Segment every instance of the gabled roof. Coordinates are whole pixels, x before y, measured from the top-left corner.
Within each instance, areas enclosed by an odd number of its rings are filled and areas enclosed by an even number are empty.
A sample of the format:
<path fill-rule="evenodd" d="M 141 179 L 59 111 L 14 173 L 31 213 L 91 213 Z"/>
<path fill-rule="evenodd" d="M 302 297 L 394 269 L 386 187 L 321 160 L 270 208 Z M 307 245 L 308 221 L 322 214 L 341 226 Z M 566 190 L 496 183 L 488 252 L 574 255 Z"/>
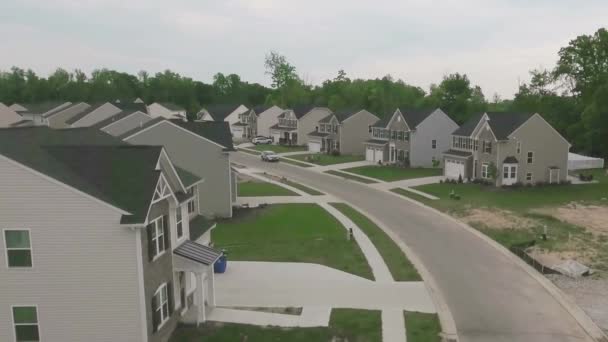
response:
<path fill-rule="evenodd" d="M 408 126 L 412 129 L 414 129 L 434 112 L 438 109 L 403 109 L 399 108 L 399 110 L 402 114 Z"/>
<path fill-rule="evenodd" d="M 507 140 L 509 135 L 523 124 L 535 114 L 531 113 L 518 113 L 496 112 L 487 112 L 488 119 L 488 123 L 497 140 Z M 477 126 L 484 114 L 483 113 L 474 116 L 453 133 L 455 135 L 466 136 L 470 136 Z"/>
<path fill-rule="evenodd" d="M 184 186 L 185 187 L 187 188 L 198 182 L 202 180 L 203 179 L 198 176 L 193 174 L 188 171 L 183 169 L 176 166 L 174 166 L 176 171 Z"/>
<path fill-rule="evenodd" d="M 272 105 L 261 105 L 257 106 L 255 106 L 252 108 L 255 112 L 257 116 L 258 115 L 266 111 L 272 107 L 274 106 Z"/>
<path fill-rule="evenodd" d="M 318 137 L 325 137 L 330 135 L 329 133 L 314 131 L 308 134 L 309 136 Z"/>
<path fill-rule="evenodd" d="M 239 104 L 217 104 L 213 105 L 207 105 L 203 107 L 212 117 L 216 121 L 224 121 L 225 118 L 239 107 L 242 106 Z"/>
<path fill-rule="evenodd" d="M 168 109 L 172 111 L 184 111 L 186 110 L 182 107 L 174 103 L 170 102 L 156 102 L 159 104 Z"/>
<path fill-rule="evenodd" d="M 505 158 L 503 162 L 504 163 L 510 164 L 514 164 L 518 163 L 518 159 L 517 161 L 516 157 L 512 156 L 509 156 Z"/>
<path fill-rule="evenodd" d="M 0 154 L 111 205 L 133 215 L 128 215 L 130 222 L 144 222 L 160 173 L 156 167 L 162 151 L 161 146 L 131 146 L 94 128 L 84 128 L 55 130 L 45 127 L 0 129 Z"/>
<path fill-rule="evenodd" d="M 118 136 L 117 137 L 117 138 L 122 140 L 138 132 L 162 121 L 163 121 L 167 120 L 163 117 L 158 117 L 149 121 L 138 127 L 136 127 Z"/>
<path fill-rule="evenodd" d="M 24 112 L 32 114 L 43 114 L 64 105 L 67 101 L 45 101 L 47 102 L 33 103 L 25 103 L 19 104 L 23 107 L 28 109 Z M 63 106 L 66 107 L 68 106 Z"/>
<path fill-rule="evenodd" d="M 224 121 L 218 122 L 213 121 L 193 122 L 186 122 L 179 120 L 171 119 L 170 122 L 179 126 L 191 132 L 214 142 L 222 146 L 228 151 L 235 151 L 230 130 L 229 123 Z"/>
<path fill-rule="evenodd" d="M 132 112 L 139 111 L 143 113 L 148 113 L 147 107 L 144 103 L 124 102 L 121 102 L 117 103 L 111 103 L 115 106 L 123 111 L 130 112 Z"/>
<path fill-rule="evenodd" d="M 374 127 L 382 128 L 386 128 L 388 124 L 392 118 L 393 114 L 389 114 L 391 115 L 386 115 L 372 125 Z"/>
<path fill-rule="evenodd" d="M 290 109 L 294 112 L 294 113 L 297 119 L 299 119 L 313 110 L 317 106 L 307 105 L 303 105 L 299 106 L 296 106 Z"/>
<path fill-rule="evenodd" d="M 70 125 L 78 121 L 91 113 L 100 107 L 110 102 L 104 102 L 102 103 L 96 103 L 92 105 L 84 111 L 72 117 L 65 121 L 66 124 Z M 110 104 L 114 105 L 117 109 L 118 108 L 118 104 L 112 103 Z"/>
<path fill-rule="evenodd" d="M 149 117 L 149 120 L 145 122 L 147 122 L 153 119 L 147 114 L 147 113 L 139 111 L 124 110 L 114 115 L 91 126 L 92 127 L 100 129 L 105 127 L 115 122 L 125 118 L 136 113 L 141 113 Z"/>
<path fill-rule="evenodd" d="M 220 251 L 207 246 L 202 245 L 190 240 L 187 240 L 175 249 L 173 251 L 174 254 L 196 262 L 208 266 L 213 264 L 224 254 Z"/>
<path fill-rule="evenodd" d="M 72 103 L 66 106 L 62 106 L 52 109 L 54 110 L 49 111 L 42 115 L 43 117 L 47 118 L 54 115 L 55 114 L 62 112 L 69 109 L 73 109 L 73 108 L 82 106 L 82 104 L 88 106 L 84 109 L 79 110 L 76 114 L 82 111 L 87 110 L 85 109 L 89 106 L 87 103 L 83 102 L 78 102 L 76 103 Z"/>

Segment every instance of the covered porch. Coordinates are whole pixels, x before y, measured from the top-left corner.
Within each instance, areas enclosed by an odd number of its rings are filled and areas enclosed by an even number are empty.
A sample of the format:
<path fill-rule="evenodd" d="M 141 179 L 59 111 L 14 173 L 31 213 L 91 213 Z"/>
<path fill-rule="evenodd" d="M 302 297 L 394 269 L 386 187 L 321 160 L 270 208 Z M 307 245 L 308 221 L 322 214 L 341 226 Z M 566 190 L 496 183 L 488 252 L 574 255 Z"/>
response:
<path fill-rule="evenodd" d="M 222 252 L 207 246 L 202 245 L 192 241 L 186 241 L 173 251 L 174 257 L 174 270 L 176 273 L 178 288 L 177 288 L 181 310 L 181 322 L 189 324 L 199 324 L 205 322 L 208 314 L 215 306 L 214 263 L 222 256 Z"/>
<path fill-rule="evenodd" d="M 270 130 L 271 135 L 275 143 L 286 145 L 297 145 L 298 141 L 297 127 L 289 127 L 279 126 L 278 124 L 271 127 Z"/>

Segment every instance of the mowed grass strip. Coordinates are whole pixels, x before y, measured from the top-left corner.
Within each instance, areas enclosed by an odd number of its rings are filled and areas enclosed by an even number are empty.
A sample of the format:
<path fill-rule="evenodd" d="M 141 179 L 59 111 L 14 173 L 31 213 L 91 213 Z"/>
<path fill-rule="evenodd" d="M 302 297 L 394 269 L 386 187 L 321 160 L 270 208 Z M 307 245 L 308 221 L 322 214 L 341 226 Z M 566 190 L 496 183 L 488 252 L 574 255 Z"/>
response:
<path fill-rule="evenodd" d="M 315 164 L 324 166 L 352 162 L 361 161 L 365 159 L 365 156 L 353 155 L 340 155 L 336 156 L 328 154 L 320 153 L 313 153 L 311 154 L 305 154 L 290 156 L 292 158 Z"/>
<path fill-rule="evenodd" d="M 290 159 L 285 158 L 284 157 L 280 158 L 280 162 L 282 162 L 297 166 L 302 167 L 306 167 L 304 168 L 315 166 L 309 164 L 303 163 L 293 159 L 291 159 L 293 156 L 290 157 Z"/>
<path fill-rule="evenodd" d="M 252 147 L 251 148 L 258 151 L 272 151 L 276 153 L 283 153 L 296 152 L 305 151 L 309 148 L 306 146 L 292 146 L 282 145 L 264 144 L 260 144 Z"/>
<path fill-rule="evenodd" d="M 398 245 L 379 227 L 367 217 L 345 203 L 329 203 L 354 222 L 369 238 L 378 250 L 389 269 L 394 280 L 399 281 L 420 281 L 421 278 L 417 271 Z"/>
<path fill-rule="evenodd" d="M 442 175 L 443 171 L 441 168 L 416 168 L 392 166 L 379 166 L 371 165 L 369 166 L 364 166 L 345 169 L 343 170 L 345 171 L 389 182 L 394 181 L 418 178 L 436 176 Z"/>
<path fill-rule="evenodd" d="M 259 181 L 244 181 L 238 183 L 237 188 L 237 192 L 239 197 L 249 197 L 272 196 L 299 196 L 298 194 L 292 191 L 278 185 L 272 183 Z"/>
<path fill-rule="evenodd" d="M 298 189 L 310 195 L 316 196 L 325 195 L 325 194 L 316 190 L 299 183 L 287 180 L 282 180 L 281 182 L 285 184 Z"/>
<path fill-rule="evenodd" d="M 261 208 L 236 210 L 232 219 L 218 221 L 217 227 L 212 231 L 212 240 L 218 249 L 226 248 L 229 260 L 252 261 L 299 262 L 315 263 L 324 265 L 369 279 L 373 279 L 372 271 L 360 248 L 355 241 L 347 241 L 345 229 L 336 218 L 316 204 L 278 204 Z"/>
<path fill-rule="evenodd" d="M 414 312 L 405 312 L 404 314 L 407 340 L 409 342 L 440 342 L 441 340 L 440 336 L 441 328 L 437 314 L 433 314 Z"/>
<path fill-rule="evenodd" d="M 372 180 L 361 177 L 360 177 L 342 172 L 335 170 L 331 170 L 323 172 L 326 173 L 344 178 L 367 184 L 378 183 L 377 181 Z"/>
<path fill-rule="evenodd" d="M 382 342 L 381 319 L 381 312 L 377 310 L 339 309 L 332 309 L 329 327 L 298 328 L 266 327 L 240 324 L 207 322 L 198 327 L 191 325 L 179 325 L 169 341 L 176 342 L 230 342 L 234 341 L 261 342 L 273 341 L 282 342 L 308 342 L 317 341 L 321 342 L 342 341 L 365 342 Z"/>

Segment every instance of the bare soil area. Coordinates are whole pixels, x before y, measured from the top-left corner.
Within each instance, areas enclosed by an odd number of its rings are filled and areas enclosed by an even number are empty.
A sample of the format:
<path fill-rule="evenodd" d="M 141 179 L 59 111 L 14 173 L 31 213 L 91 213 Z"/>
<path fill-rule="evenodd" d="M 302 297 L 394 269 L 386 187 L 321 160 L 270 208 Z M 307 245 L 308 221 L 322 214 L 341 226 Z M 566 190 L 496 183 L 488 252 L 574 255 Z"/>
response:
<path fill-rule="evenodd" d="M 497 209 L 480 209 L 477 208 L 468 210 L 466 214 L 459 219 L 469 224 L 478 223 L 493 229 L 525 229 L 533 227 L 537 224 L 535 221 L 531 219 L 522 217 L 510 211 Z"/>
<path fill-rule="evenodd" d="M 547 275 L 547 277 L 568 295 L 572 297 L 576 302 L 592 319 L 603 330 L 608 333 L 608 279 L 595 279 L 592 277 L 587 277 L 575 279 L 560 275 Z"/>
<path fill-rule="evenodd" d="M 589 231 L 595 234 L 603 234 L 608 235 L 608 206 L 584 205 L 575 203 L 571 203 L 567 205 L 558 208 L 542 209 L 538 210 L 539 212 L 548 214 L 562 221 L 579 226 L 584 227 Z"/>
<path fill-rule="evenodd" d="M 575 250 L 557 251 L 550 251 L 539 248 L 536 246 L 527 250 L 528 254 L 542 264 L 548 267 L 552 267 L 558 264 L 562 263 L 567 260 L 574 260 L 584 265 L 591 265 L 593 258 L 596 254 L 594 250 L 583 250 L 579 249 Z"/>

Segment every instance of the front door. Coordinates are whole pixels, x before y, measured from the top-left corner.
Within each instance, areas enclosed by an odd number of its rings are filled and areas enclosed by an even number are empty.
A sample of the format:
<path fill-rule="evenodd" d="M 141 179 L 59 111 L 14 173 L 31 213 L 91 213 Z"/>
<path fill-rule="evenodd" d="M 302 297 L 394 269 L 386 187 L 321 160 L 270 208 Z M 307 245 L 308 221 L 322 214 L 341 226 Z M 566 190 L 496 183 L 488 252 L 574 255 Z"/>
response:
<path fill-rule="evenodd" d="M 179 288 L 180 302 L 182 310 L 183 311 L 187 310 L 188 306 L 186 295 L 186 285 L 185 281 L 186 277 L 185 276 L 185 272 L 182 271 L 182 272 L 177 273 L 179 274 L 178 279 L 179 277 Z"/>
<path fill-rule="evenodd" d="M 517 182 L 517 165 L 509 164 L 503 164 L 503 179 L 502 184 L 505 185 L 511 185 Z"/>

